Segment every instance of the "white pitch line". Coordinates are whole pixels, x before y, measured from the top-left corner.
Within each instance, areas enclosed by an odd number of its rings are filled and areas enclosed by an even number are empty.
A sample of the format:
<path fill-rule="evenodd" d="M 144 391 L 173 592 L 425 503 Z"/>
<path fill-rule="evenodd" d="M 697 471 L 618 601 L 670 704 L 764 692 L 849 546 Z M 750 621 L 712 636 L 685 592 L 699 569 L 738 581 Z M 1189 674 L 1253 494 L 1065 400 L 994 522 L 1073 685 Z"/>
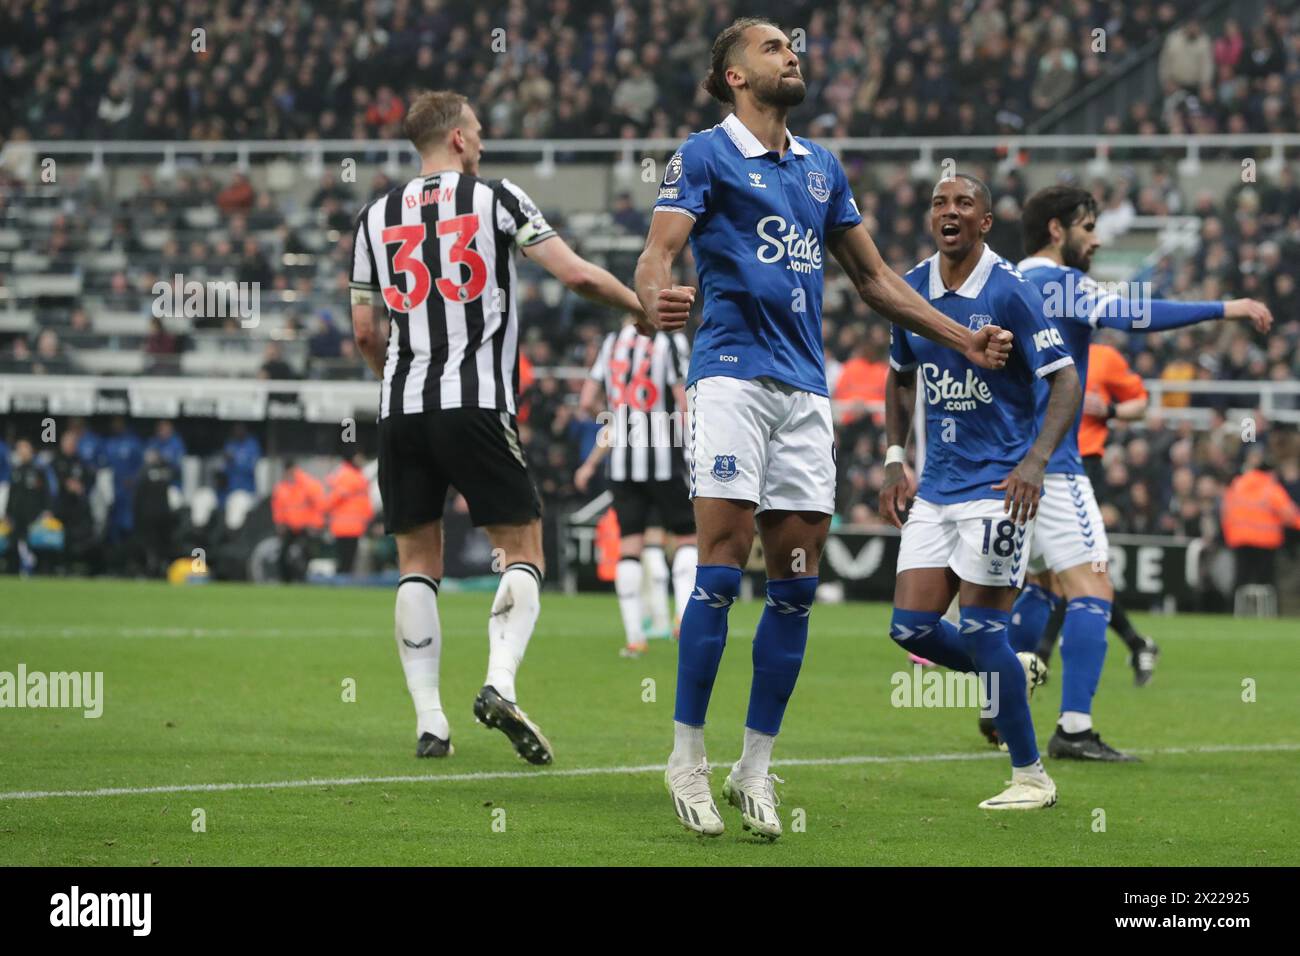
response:
<path fill-rule="evenodd" d="M 0 639 L 45 638 L 168 638 L 177 639 L 188 638 L 201 639 L 224 638 L 272 638 L 371 637 L 386 632 L 381 628 L 229 628 L 183 627 L 102 627 L 90 625 L 39 625 L 31 627 L 0 626 Z"/>
<path fill-rule="evenodd" d="M 401 783 L 449 783 L 517 779 L 584 777 L 607 775 L 629 775 L 663 771 L 664 764 L 524 771 L 506 771 L 442 774 L 328 778 L 277 781 L 192 784 L 54 791 L 20 791 L 0 793 L 0 801 L 74 797 L 103 797 L 202 792 L 291 789 Z M 824 767 L 900 763 L 952 762 L 1005 759 L 1003 752 L 977 752 L 918 755 L 867 755 L 826 758 L 796 758 L 773 761 L 773 766 Z M 1196 753 L 1251 753 L 1300 751 L 1300 743 L 1238 745 L 1230 744 L 1136 750 L 1130 752 L 1149 755 L 1174 755 Z"/>

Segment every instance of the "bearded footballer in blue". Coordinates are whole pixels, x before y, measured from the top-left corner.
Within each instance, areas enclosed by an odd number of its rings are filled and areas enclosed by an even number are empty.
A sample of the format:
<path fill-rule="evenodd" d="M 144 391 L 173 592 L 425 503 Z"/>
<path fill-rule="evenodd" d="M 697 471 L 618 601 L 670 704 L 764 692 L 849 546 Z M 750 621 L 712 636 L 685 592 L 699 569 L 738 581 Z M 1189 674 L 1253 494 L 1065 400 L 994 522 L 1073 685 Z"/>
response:
<path fill-rule="evenodd" d="M 1080 454 L 1077 435 L 1083 407 L 1048 463 L 1043 496 L 1032 544 L 1031 578 L 1014 606 L 1009 640 L 1016 652 L 1037 652 L 1045 673 L 1051 642 L 1039 643 L 1050 616 L 1061 615 L 1062 696 L 1060 718 L 1047 748 L 1050 757 L 1094 761 L 1129 762 L 1137 759 L 1104 743 L 1092 725 L 1092 705 L 1105 661 L 1107 622 L 1122 633 L 1141 679 L 1144 657 L 1147 674 L 1153 668 L 1157 645 L 1134 630 L 1117 603 L 1107 568 L 1108 542 L 1091 479 Z M 1133 333 L 1158 332 L 1216 319 L 1247 319 L 1261 334 L 1271 328 L 1272 316 L 1266 304 L 1252 299 L 1189 302 L 1153 299 L 1143 294 L 1144 286 L 1107 288 L 1087 275 L 1100 241 L 1096 234 L 1097 203 L 1087 190 L 1059 184 L 1038 191 L 1026 202 L 1022 223 L 1027 248 L 1035 253 L 1018 263 L 1021 273 L 1041 291 L 1047 316 L 1056 323 L 1086 388 L 1090 341 L 1099 326 Z M 1049 397 L 1039 385 L 1039 407 L 1044 410 Z M 983 722 L 980 729 L 993 741 L 997 738 Z M 1090 407 L 1089 412 L 1105 414 L 1105 408 Z"/>
<path fill-rule="evenodd" d="M 753 641 L 753 674 L 742 756 L 724 782 L 723 795 L 740 812 L 743 826 L 771 839 L 782 833 L 769 759 L 802 663 L 818 576 L 818 562 L 834 507 L 834 438 L 820 333 L 825 250 L 835 257 L 863 299 L 887 319 L 931 338 L 973 366 L 1001 367 L 1011 349 L 1010 336 L 994 325 L 975 331 L 954 323 L 931 307 L 884 264 L 864 227 L 844 172 L 833 154 L 786 129 L 786 115 L 807 93 L 789 37 L 767 20 L 745 17 L 716 37 L 705 89 L 733 112 L 718 126 L 692 135 L 667 164 L 646 245 L 636 267 L 635 288 L 651 325 L 670 332 L 685 325 L 696 290 L 672 283 L 672 265 L 689 239 L 705 300 L 688 376 L 690 480 L 699 538 L 695 589 L 681 623 L 673 748 L 664 777 L 679 821 L 691 831 L 717 836 L 725 828 L 710 791 L 702 727 L 726 639 L 728 610 L 737 597 L 758 520 L 767 566 L 766 606 Z"/>
<path fill-rule="evenodd" d="M 1010 787 L 978 805 L 987 810 L 1048 808 L 1056 802 L 1056 788 L 1039 759 L 1029 707 L 1026 670 L 1007 640 L 1010 612 L 1025 574 L 1033 523 L 1048 461 L 1074 422 L 1081 398 L 1078 375 L 1058 329 L 1045 317 L 1040 292 L 983 241 L 993 222 L 989 190 L 978 178 L 961 174 L 939 181 L 932 194 L 929 224 L 939 251 L 904 277 L 957 327 L 973 329 L 994 323 L 1014 334 L 1017 346 L 1004 370 L 987 371 L 905 329 L 893 328 L 886 392 L 887 471 L 880 501 L 881 516 L 902 530 L 890 636 L 906 650 L 942 665 L 980 674 L 998 732 L 1008 745 L 1013 771 Z M 904 524 L 900 516 L 913 494 L 903 454 L 919 389 L 923 397 L 926 455 L 919 486 Z M 1050 384 L 1046 412 L 1039 426 L 1035 384 L 1043 379 Z M 959 598 L 960 624 L 942 619 L 954 596 Z"/>

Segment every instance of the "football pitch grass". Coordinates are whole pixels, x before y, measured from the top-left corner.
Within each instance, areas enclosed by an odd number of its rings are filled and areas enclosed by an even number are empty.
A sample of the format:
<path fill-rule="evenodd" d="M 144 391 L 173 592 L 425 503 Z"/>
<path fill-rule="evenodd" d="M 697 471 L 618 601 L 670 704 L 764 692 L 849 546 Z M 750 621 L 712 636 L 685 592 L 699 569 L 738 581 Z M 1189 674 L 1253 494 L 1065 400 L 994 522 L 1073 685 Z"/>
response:
<path fill-rule="evenodd" d="M 1095 715 L 1107 741 L 1142 754 L 1141 765 L 1083 765 L 1045 759 L 1061 796 L 1052 810 L 996 813 L 976 809 L 1009 778 L 1009 764 L 978 737 L 973 709 L 893 707 L 891 675 L 911 667 L 886 634 L 890 608 L 876 604 L 818 605 L 813 611 L 808 654 L 775 751 L 786 836 L 772 845 L 743 833 L 737 811 L 720 803 L 728 829 L 719 839 L 701 839 L 676 824 L 660 769 L 671 743 L 676 646 L 657 640 L 642 660 L 620 660 L 621 630 L 614 597 L 543 594 L 541 618 L 519 677 L 520 701 L 555 745 L 555 764 L 541 769 L 519 762 L 503 736 L 474 723 L 470 707 L 486 667 L 487 593 L 443 595 L 442 693 L 457 753 L 441 762 L 414 758 L 414 716 L 394 647 L 391 590 L 7 579 L 0 586 L 0 672 L 103 671 L 103 714 L 92 720 L 71 709 L 0 709 L 0 862 L 12 865 L 1190 865 L 1296 865 L 1300 856 L 1300 630 L 1295 621 L 1243 621 L 1207 616 L 1135 617 L 1163 648 L 1154 682 L 1135 689 L 1124 648 L 1112 639 Z M 715 795 L 739 750 L 750 674 L 750 642 L 761 608 L 755 600 L 737 603 L 707 728 Z M 1040 745 L 1045 749 L 1059 702 L 1059 659 L 1032 703 Z"/>

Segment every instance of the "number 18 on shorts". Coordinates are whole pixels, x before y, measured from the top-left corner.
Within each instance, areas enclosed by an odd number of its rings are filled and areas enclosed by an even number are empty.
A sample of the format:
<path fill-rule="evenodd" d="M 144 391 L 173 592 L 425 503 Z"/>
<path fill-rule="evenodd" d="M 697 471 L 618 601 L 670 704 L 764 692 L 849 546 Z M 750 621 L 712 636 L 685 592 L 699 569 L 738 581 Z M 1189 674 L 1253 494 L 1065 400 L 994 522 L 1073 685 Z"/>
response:
<path fill-rule="evenodd" d="M 1005 513 L 1003 499 L 983 499 L 938 505 L 917 497 L 913 503 L 902 531 L 897 571 L 941 567 L 951 568 L 961 580 L 980 585 L 1018 588 L 1023 584 L 1033 532 L 1033 521 L 1018 525 Z"/>

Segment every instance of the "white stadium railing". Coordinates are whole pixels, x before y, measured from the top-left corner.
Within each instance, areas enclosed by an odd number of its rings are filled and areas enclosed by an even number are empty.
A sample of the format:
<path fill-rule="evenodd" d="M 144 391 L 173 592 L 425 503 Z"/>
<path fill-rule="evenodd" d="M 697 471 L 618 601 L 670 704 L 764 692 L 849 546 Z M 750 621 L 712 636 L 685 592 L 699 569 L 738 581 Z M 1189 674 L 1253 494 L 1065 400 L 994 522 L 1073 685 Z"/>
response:
<path fill-rule="evenodd" d="M 0 414 L 39 413 L 59 415 L 127 414 L 140 418 L 206 417 L 227 420 L 296 420 L 317 423 L 372 420 L 378 411 L 379 384 L 367 381 L 273 380 L 172 377 L 0 375 Z M 1208 407 L 1164 406 L 1161 398 L 1172 395 L 1229 396 L 1225 413 L 1259 414 L 1267 421 L 1300 424 L 1300 382 L 1248 381 L 1176 381 L 1149 378 L 1144 382 L 1151 395 L 1151 411 L 1171 421 L 1189 420 L 1198 428 L 1212 425 L 1216 412 Z M 538 367 L 535 376 L 577 381 L 586 378 L 587 370 L 580 367 Z M 882 402 L 837 401 L 833 403 L 837 418 L 846 412 L 884 412 Z M 1231 401 L 1232 395 L 1259 401 Z"/>
<path fill-rule="evenodd" d="M 1059 150 L 1090 155 L 1088 174 L 1100 175 L 1110 166 L 1112 152 L 1166 154 L 1176 150 L 1182 154 L 1177 167 L 1181 176 L 1194 176 L 1199 171 L 1204 153 L 1225 150 L 1256 161 L 1260 170 L 1272 176 L 1283 167 L 1287 151 L 1300 152 L 1300 133 L 1252 134 L 1102 136 L 1073 134 L 1009 136 L 1005 135 L 871 138 L 861 137 L 817 139 L 820 144 L 838 154 L 898 154 L 913 157 L 917 172 L 928 176 L 948 154 L 981 151 L 1003 155 L 1010 164 L 1021 150 Z M 323 172 L 325 157 L 385 156 L 384 164 L 390 171 L 415 162 L 414 148 L 403 140 L 373 140 L 156 141 L 13 141 L 0 150 L 0 164 L 37 163 L 45 157 L 88 157 L 90 171 L 102 169 L 109 157 L 160 157 L 163 170 L 175 168 L 179 159 L 230 156 L 238 169 L 247 169 L 255 159 L 295 156 Z M 489 140 L 484 153 L 489 165 L 496 154 L 535 158 L 539 175 L 545 176 L 560 155 L 611 156 L 632 171 L 640 158 L 666 155 L 682 143 L 678 138 L 639 138 L 635 139 Z"/>

